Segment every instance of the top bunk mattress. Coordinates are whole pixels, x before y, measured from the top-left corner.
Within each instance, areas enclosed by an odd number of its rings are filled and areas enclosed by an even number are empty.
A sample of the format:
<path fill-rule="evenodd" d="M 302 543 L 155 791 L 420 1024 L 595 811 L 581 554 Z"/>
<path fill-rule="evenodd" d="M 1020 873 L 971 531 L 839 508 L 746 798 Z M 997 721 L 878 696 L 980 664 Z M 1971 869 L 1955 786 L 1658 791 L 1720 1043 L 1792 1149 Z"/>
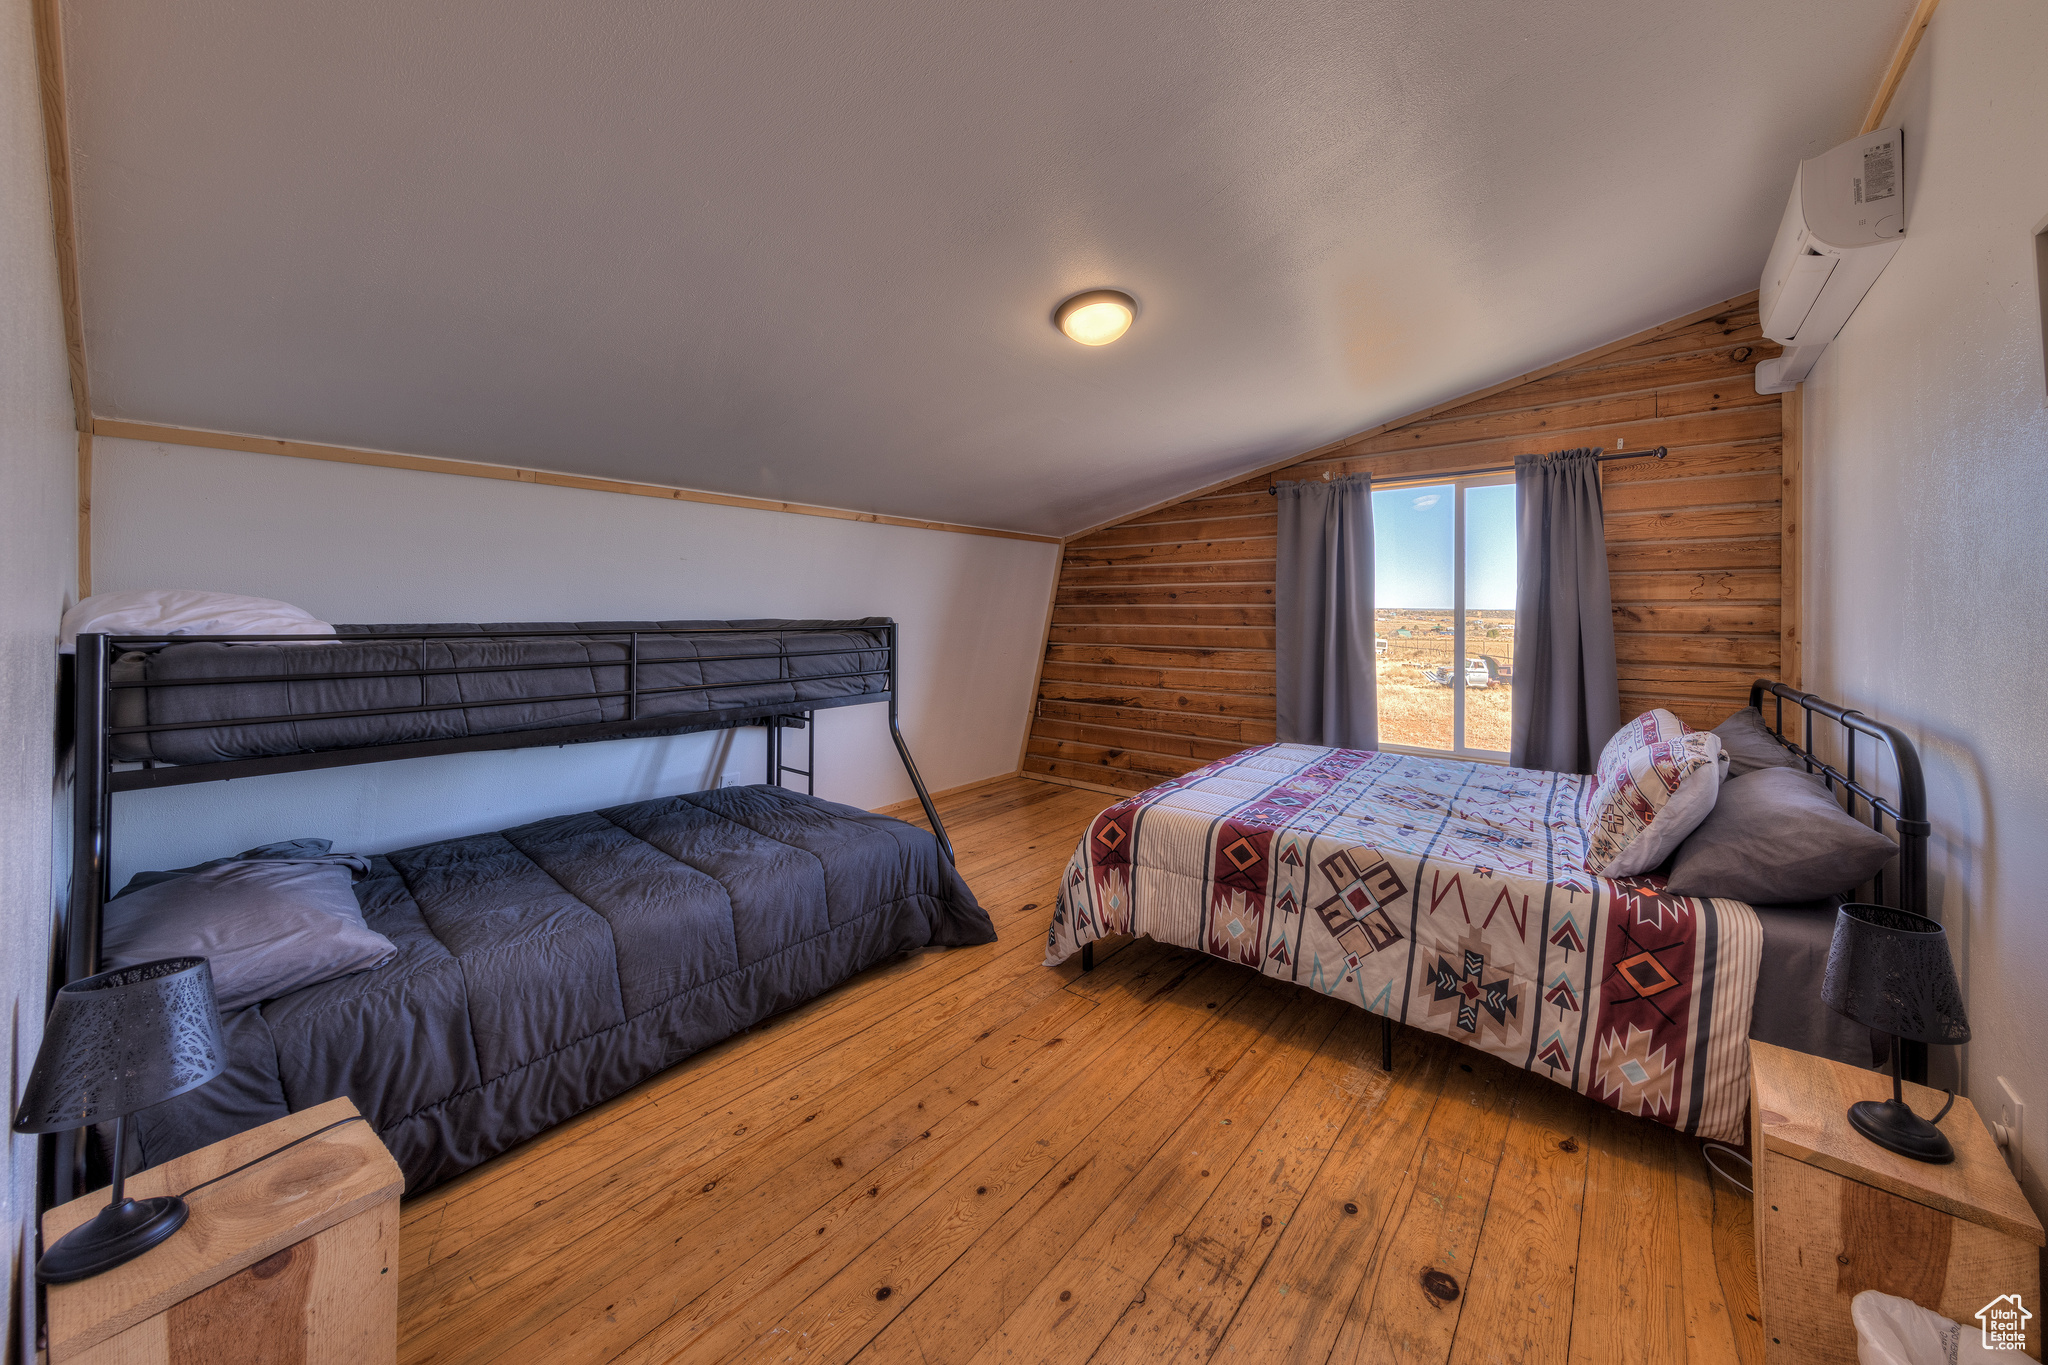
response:
<path fill-rule="evenodd" d="M 336 625 L 340 640 L 314 643 L 181 643 L 121 651 L 113 662 L 112 757 L 118 761 L 195 764 L 623 721 L 649 723 L 649 734 L 713 728 L 768 707 L 802 708 L 888 692 L 888 619 L 850 621 L 772 620 L 466 624 Z M 626 694 L 634 674 L 640 691 L 636 712 Z M 177 726 L 139 734 L 130 727 Z"/>

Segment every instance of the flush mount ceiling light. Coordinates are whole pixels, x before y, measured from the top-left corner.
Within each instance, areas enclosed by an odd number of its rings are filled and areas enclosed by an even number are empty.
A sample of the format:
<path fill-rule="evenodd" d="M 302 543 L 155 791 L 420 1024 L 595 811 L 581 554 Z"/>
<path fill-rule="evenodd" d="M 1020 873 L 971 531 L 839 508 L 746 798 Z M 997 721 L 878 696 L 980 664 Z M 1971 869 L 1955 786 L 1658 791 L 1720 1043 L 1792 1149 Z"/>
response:
<path fill-rule="evenodd" d="M 1053 320 L 1060 330 L 1072 340 L 1088 346 L 1102 346 L 1117 340 L 1128 330 L 1135 316 L 1136 304 L 1132 297 L 1120 291 L 1101 289 L 1076 294 L 1061 303 L 1055 311 Z"/>

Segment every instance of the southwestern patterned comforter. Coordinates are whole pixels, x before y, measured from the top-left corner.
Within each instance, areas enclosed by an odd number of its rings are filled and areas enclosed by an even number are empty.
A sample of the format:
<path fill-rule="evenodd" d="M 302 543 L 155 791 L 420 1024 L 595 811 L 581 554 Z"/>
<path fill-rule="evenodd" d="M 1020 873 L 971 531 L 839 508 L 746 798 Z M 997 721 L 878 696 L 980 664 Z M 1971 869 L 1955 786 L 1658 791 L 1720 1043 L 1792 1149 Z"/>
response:
<path fill-rule="evenodd" d="M 1140 934 L 1225 957 L 1485 1051 L 1616 1108 L 1702 1136 L 1738 1142 L 1745 1138 L 1749 1030 L 1763 934 L 1755 913 L 1741 902 L 1667 896 L 1655 877 L 1608 880 L 1584 871 L 1590 778 L 1454 761 L 1297 745 L 1272 745 L 1245 751 L 1138 794 L 1099 814 L 1067 867 L 1049 934 L 1048 966 L 1104 934 Z"/>

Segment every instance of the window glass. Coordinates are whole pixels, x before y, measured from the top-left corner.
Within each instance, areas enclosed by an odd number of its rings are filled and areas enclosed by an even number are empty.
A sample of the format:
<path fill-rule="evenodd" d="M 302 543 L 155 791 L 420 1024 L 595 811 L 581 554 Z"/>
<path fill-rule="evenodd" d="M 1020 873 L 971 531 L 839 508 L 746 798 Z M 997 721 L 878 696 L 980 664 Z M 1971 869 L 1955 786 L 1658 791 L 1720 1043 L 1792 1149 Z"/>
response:
<path fill-rule="evenodd" d="M 1465 489 L 1465 586 L 1466 654 L 1484 665 L 1485 676 L 1468 669 L 1465 703 L 1465 747 L 1469 750 L 1504 753 L 1510 749 L 1511 693 L 1515 632 L 1517 540 L 1515 488 L 1512 483 L 1469 486 Z"/>
<path fill-rule="evenodd" d="M 1506 754 L 1510 747 L 1517 555 L 1514 486 L 1499 475 L 1470 480 L 1374 490 L 1376 648 L 1381 743 L 1454 753 Z"/>
<path fill-rule="evenodd" d="M 1447 684 L 1454 651 L 1455 593 L 1455 486 L 1445 484 L 1374 491 L 1375 594 L 1380 736 L 1382 743 L 1449 750 L 1454 741 L 1454 689 Z"/>

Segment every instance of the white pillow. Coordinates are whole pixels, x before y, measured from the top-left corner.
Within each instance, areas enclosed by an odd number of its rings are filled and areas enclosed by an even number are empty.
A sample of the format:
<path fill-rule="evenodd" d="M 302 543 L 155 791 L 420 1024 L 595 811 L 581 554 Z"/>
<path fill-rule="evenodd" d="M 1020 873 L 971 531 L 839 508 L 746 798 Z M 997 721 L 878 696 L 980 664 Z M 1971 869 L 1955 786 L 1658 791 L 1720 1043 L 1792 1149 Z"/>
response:
<path fill-rule="evenodd" d="M 195 635 L 333 635 L 334 627 L 289 604 L 259 597 L 184 589 L 159 589 L 104 593 L 87 598 L 66 612 L 60 625 L 59 653 L 74 653 L 79 634 Z"/>
<path fill-rule="evenodd" d="M 1655 868 L 1709 815 L 1716 801 L 1723 766 L 1720 737 L 1709 731 L 1692 731 L 1668 711 L 1654 709 L 1628 723 L 1603 747 L 1590 800 L 1591 827 L 1587 847 L 1586 870 L 1605 877 L 1634 876 Z"/>

